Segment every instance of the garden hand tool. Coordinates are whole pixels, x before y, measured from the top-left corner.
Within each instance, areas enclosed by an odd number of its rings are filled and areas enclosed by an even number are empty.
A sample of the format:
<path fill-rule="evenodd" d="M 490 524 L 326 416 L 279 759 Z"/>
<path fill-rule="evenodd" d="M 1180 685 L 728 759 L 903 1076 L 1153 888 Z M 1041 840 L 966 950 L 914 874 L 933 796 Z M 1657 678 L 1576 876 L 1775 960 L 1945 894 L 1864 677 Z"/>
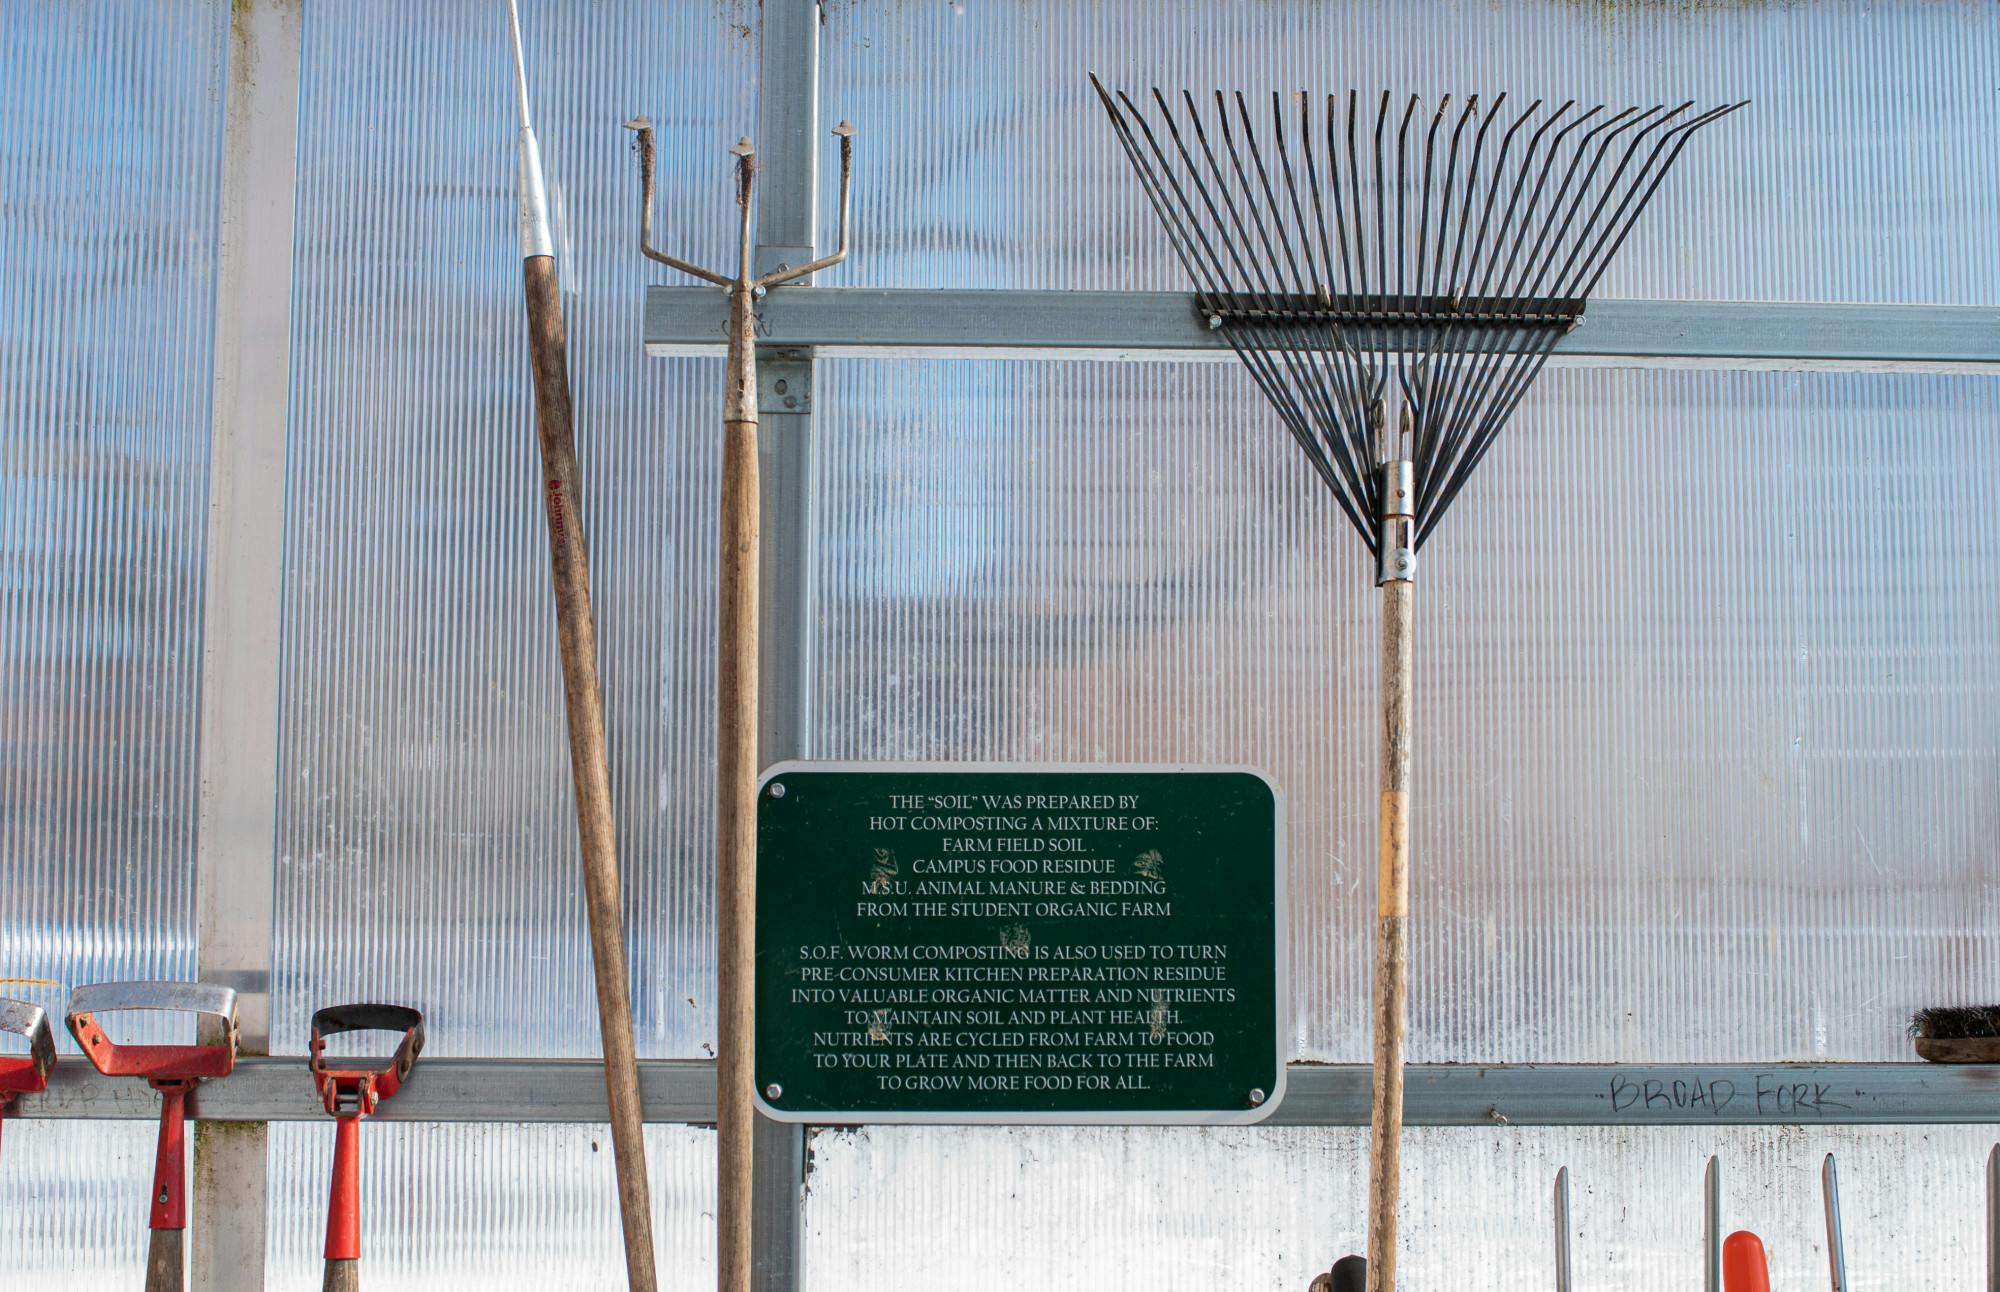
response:
<path fill-rule="evenodd" d="M 754 1120 L 752 1052 L 755 961 L 755 812 L 757 757 L 761 504 L 758 468 L 758 414 L 754 303 L 774 287 L 799 280 L 843 261 L 849 255 L 854 127 L 845 122 L 834 128 L 840 151 L 838 250 L 808 262 L 755 276 L 751 267 L 755 150 L 747 137 L 730 151 L 737 158 L 738 256 L 734 275 L 708 270 L 654 248 L 651 238 L 655 154 L 651 122 L 642 116 L 625 123 L 636 132 L 641 178 L 640 252 L 647 258 L 725 289 L 730 303 L 723 420 L 718 588 L 719 630 L 717 674 L 717 990 L 720 1017 L 717 1064 L 718 1196 L 717 1210 L 718 1286 L 725 1292 L 747 1292 L 752 1278 L 751 1164 Z"/>
<path fill-rule="evenodd" d="M 514 0 L 507 0 L 518 119 L 519 215 L 524 295 L 542 471 L 539 491 L 549 543 L 551 581 L 569 738 L 571 768 L 628 1284 L 631 1292 L 655 1292 L 656 1275 L 638 1072 L 621 910 L 618 858 L 595 637 L 596 632 L 566 356 L 566 334 L 538 140 L 532 124 L 519 17 Z"/>
<path fill-rule="evenodd" d="M 320 1009 L 312 1018 L 309 1068 L 327 1111 L 336 1117 L 336 1135 L 325 1242 L 323 1292 L 357 1292 L 359 1240 L 358 1126 L 360 1119 L 396 1093 L 408 1077 L 423 1047 L 424 1023 L 418 1010 L 398 1005 L 354 1003 Z M 327 1037 L 355 1031 L 402 1032 L 402 1039 L 385 1066 L 352 1067 L 355 1061 L 335 1059 L 330 1067 L 325 1052 Z"/>
<path fill-rule="evenodd" d="M 1694 133 L 1743 105 L 1579 109 L 1575 101 L 1507 108 L 1507 96 L 1426 102 L 1384 94 L 1371 113 L 1358 96 L 1271 94 L 1268 115 L 1247 96 L 1217 91 L 1207 107 L 1192 94 L 1116 95 L 1091 81 L 1176 255 L 1196 287 L 1195 308 L 1241 360 L 1366 548 L 1382 598 L 1380 793 L 1368 1242 L 1369 1292 L 1394 1292 L 1407 1004 L 1413 743 L 1413 601 L 1417 551 L 1484 458 L 1562 336 L 1577 325 L 1601 276 Z"/>
<path fill-rule="evenodd" d="M 151 1235 L 145 1285 L 147 1292 L 182 1292 L 186 1209 L 185 1182 L 185 1099 L 200 1080 L 226 1076 L 233 1070 L 238 1040 L 236 993 L 231 989 L 207 984 L 157 981 L 96 984 L 77 988 L 71 994 L 66 1023 L 85 1054 L 103 1075 L 144 1077 L 163 1097 L 150 1206 Z M 225 1040 L 215 1045 L 117 1045 L 111 1041 L 95 1017 L 100 1012 L 123 1010 L 172 1011 L 220 1019 Z"/>
<path fill-rule="evenodd" d="M 43 1008 L 32 1003 L 0 997 L 0 1032 L 20 1035 L 28 1040 L 29 1054 L 0 1056 L 0 1128 L 11 1113 L 19 1094 L 40 1092 L 46 1088 L 48 1074 L 56 1060 L 52 1031 Z"/>

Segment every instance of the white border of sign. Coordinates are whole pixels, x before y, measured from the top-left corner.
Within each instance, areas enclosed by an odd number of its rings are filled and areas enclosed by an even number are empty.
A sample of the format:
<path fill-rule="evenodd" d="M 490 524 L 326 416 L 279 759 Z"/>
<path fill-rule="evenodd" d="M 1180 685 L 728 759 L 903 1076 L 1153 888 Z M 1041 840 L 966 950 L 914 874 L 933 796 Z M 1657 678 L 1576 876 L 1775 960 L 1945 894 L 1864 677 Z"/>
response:
<path fill-rule="evenodd" d="M 1273 800 L 1273 876 L 1275 980 L 1274 989 L 1275 1083 L 1260 1106 L 1231 1110 L 947 1113 L 933 1112 L 843 1112 L 783 1110 L 768 1104 L 760 1088 L 752 1091 L 761 1115 L 777 1122 L 826 1126 L 871 1124 L 970 1125 L 1252 1125 L 1268 1119 L 1286 1097 L 1290 1022 L 1289 939 L 1285 802 L 1283 793 L 1263 771 L 1249 766 L 1123 763 L 1045 763 L 790 760 L 769 766 L 758 781 L 759 804 L 772 780 L 794 773 L 907 772 L 934 774 L 1055 773 L 1245 774 L 1260 780 Z M 751 1078 L 754 1087 L 756 1068 L 753 1039 Z"/>

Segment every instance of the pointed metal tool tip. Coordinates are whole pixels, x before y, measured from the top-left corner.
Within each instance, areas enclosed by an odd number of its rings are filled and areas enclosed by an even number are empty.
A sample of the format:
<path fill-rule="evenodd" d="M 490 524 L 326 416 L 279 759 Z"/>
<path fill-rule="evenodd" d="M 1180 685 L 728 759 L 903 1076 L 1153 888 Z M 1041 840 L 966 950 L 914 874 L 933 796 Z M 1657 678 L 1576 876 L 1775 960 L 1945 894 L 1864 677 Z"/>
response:
<path fill-rule="evenodd" d="M 648 116 L 641 114 L 623 123 L 624 128 L 637 131 L 651 129 L 652 124 Z"/>
<path fill-rule="evenodd" d="M 843 120 L 831 130 L 834 135 L 842 137 L 851 137 L 857 133 L 856 129 L 848 120 Z"/>

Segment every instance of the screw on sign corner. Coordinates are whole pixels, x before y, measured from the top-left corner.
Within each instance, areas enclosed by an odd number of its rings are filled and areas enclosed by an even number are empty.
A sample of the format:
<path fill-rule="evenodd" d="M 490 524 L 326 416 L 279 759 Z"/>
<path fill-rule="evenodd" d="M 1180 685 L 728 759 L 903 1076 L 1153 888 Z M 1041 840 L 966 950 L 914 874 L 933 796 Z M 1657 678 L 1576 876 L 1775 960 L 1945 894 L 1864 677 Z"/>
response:
<path fill-rule="evenodd" d="M 783 1090 L 780 1084 L 774 1082 L 767 1085 L 765 1089 L 765 1095 L 767 1099 L 775 1101 L 782 1097 Z"/>
<path fill-rule="evenodd" d="M 770 797 L 774 799 L 781 799 L 785 797 L 786 789 L 782 782 L 774 782 L 769 788 Z"/>

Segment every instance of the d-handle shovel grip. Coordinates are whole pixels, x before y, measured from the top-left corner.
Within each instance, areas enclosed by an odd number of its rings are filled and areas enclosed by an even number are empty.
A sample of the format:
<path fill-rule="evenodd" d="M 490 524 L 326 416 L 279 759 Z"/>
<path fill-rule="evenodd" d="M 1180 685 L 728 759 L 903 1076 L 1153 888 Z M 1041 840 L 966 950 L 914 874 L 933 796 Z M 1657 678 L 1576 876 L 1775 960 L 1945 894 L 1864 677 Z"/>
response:
<path fill-rule="evenodd" d="M 311 1025 L 309 1068 L 329 1111 L 339 1115 L 349 1111 L 371 1113 L 378 1102 L 396 1094 L 421 1054 L 425 1039 L 423 1015 L 414 1008 L 392 1004 L 354 1003 L 324 1008 L 315 1012 Z M 336 1059 L 330 1066 L 325 1053 L 325 1041 L 332 1036 L 355 1031 L 400 1032 L 404 1035 L 386 1066 L 365 1067 Z"/>

